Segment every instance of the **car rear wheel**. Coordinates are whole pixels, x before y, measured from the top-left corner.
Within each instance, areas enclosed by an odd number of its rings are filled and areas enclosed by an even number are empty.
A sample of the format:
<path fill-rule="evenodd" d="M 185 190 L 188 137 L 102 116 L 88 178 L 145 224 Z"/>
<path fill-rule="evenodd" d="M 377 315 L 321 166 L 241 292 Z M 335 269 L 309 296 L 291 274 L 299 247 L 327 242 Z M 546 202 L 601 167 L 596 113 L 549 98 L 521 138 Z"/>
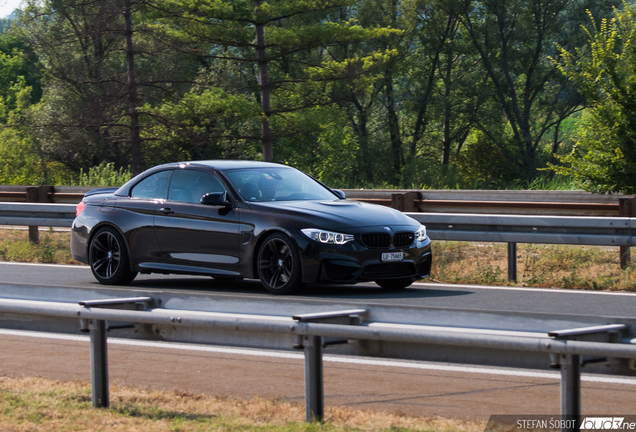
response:
<path fill-rule="evenodd" d="M 297 249 L 292 239 L 283 234 L 276 233 L 269 236 L 264 242 L 259 251 L 257 261 L 258 274 L 262 284 L 268 292 L 278 294 L 286 294 L 298 290 L 301 286 L 301 272 L 299 256 Z"/>
<path fill-rule="evenodd" d="M 408 279 L 397 279 L 379 280 L 375 281 L 377 285 L 385 289 L 394 290 L 398 290 L 406 288 L 411 285 L 412 285 L 413 281 L 407 278 Z"/>
<path fill-rule="evenodd" d="M 89 249 L 89 262 L 93 275 L 100 283 L 108 285 L 124 285 L 129 283 L 136 277 L 137 273 L 130 271 L 129 266 L 128 254 L 122 237 L 116 230 L 110 227 L 103 227 L 94 236 L 91 241 Z"/>

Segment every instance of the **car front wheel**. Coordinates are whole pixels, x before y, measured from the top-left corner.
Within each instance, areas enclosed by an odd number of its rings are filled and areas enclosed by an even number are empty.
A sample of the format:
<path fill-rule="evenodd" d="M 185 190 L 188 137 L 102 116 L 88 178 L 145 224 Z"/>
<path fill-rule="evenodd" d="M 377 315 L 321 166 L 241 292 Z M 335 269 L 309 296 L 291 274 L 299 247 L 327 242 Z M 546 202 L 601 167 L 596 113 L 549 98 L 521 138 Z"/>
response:
<path fill-rule="evenodd" d="M 301 286 L 301 272 L 299 255 L 295 244 L 291 238 L 281 233 L 277 233 L 269 236 L 264 242 L 258 253 L 258 263 L 257 261 L 258 274 L 262 284 L 268 292 L 278 294 L 286 294 L 298 290 Z"/>
<path fill-rule="evenodd" d="M 100 283 L 108 285 L 124 285 L 129 283 L 136 277 L 137 273 L 130 271 L 129 266 L 128 254 L 122 237 L 116 230 L 110 227 L 104 227 L 97 232 L 92 239 L 89 248 L 89 262 L 93 275 Z"/>

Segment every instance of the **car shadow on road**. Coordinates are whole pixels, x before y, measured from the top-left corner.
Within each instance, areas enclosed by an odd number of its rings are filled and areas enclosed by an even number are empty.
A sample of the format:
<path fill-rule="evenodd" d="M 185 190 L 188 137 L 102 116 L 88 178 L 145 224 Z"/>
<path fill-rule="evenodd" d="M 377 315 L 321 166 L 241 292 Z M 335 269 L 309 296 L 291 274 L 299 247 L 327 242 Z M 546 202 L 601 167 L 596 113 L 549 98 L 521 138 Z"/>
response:
<path fill-rule="evenodd" d="M 408 288 L 399 290 L 389 290 L 381 288 L 373 283 L 365 283 L 354 285 L 334 285 L 326 284 L 305 286 L 300 292 L 290 295 L 294 297 L 300 297 L 342 299 L 413 299 L 436 298 L 469 295 L 474 293 L 473 291 L 456 289 L 438 289 L 414 285 Z M 234 294 L 263 295 L 268 294 L 258 280 L 217 280 L 209 277 L 175 276 L 156 276 L 152 275 L 136 279 L 130 287 L 180 290 L 189 291 L 199 291 L 203 293 Z"/>
<path fill-rule="evenodd" d="M 474 292 L 467 290 L 439 289 L 434 289 L 415 286 L 404 289 L 396 290 L 390 290 L 378 287 L 374 284 L 362 284 L 358 285 L 314 285 L 305 287 L 302 294 L 306 296 L 321 298 L 326 297 L 330 298 L 349 299 L 353 298 L 358 299 L 415 299 L 460 296 L 474 294 Z"/>
<path fill-rule="evenodd" d="M 259 280 L 217 280 L 210 277 L 176 276 L 159 276 L 153 275 L 135 279 L 130 285 L 130 287 L 162 289 L 209 292 L 229 294 L 231 293 L 242 294 L 261 294 L 266 293 Z"/>

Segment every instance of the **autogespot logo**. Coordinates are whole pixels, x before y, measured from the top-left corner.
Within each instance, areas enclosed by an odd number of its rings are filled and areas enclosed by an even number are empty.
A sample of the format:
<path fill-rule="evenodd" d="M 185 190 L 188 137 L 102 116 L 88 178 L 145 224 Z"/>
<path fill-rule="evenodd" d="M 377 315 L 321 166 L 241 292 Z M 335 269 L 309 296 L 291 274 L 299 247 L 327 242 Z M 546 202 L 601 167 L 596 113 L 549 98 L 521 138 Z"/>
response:
<path fill-rule="evenodd" d="M 625 417 L 585 417 L 582 422 L 580 429 L 583 430 L 632 430 L 636 429 L 636 422 L 625 422 Z"/>

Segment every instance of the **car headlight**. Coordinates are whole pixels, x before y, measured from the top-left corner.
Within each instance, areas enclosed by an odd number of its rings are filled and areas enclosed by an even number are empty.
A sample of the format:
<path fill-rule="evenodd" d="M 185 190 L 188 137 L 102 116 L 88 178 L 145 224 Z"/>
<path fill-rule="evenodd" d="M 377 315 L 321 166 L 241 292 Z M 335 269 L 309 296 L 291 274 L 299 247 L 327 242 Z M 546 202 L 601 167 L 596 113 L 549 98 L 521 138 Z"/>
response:
<path fill-rule="evenodd" d="M 349 234 L 345 234 L 327 231 L 318 229 L 309 228 L 307 229 L 301 229 L 302 233 L 311 239 L 322 243 L 329 244 L 337 244 L 341 245 L 354 240 L 354 235 Z"/>
<path fill-rule="evenodd" d="M 415 233 L 415 237 L 417 241 L 424 241 L 427 237 L 426 228 L 423 224 Z"/>

